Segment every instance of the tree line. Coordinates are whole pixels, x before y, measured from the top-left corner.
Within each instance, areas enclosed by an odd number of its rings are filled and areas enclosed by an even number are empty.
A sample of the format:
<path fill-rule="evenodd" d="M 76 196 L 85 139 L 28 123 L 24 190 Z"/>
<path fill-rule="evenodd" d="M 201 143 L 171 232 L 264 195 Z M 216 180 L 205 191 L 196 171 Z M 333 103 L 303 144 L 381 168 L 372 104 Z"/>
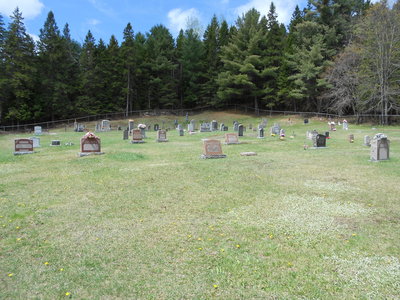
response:
<path fill-rule="evenodd" d="M 234 25 L 229 26 L 226 21 L 213 16 L 202 35 L 195 24 L 180 32 L 175 40 L 165 25 L 154 25 L 147 34 L 135 33 L 130 23 L 125 27 L 121 44 L 113 34 L 107 43 L 101 39 L 97 41 L 89 30 L 82 45 L 72 39 L 68 23 L 60 31 L 53 12 L 49 12 L 39 36 L 39 41 L 35 43 L 26 31 L 21 12 L 16 8 L 7 27 L 0 14 L 0 124 L 10 124 L 54 120 L 92 114 L 143 109 L 174 108 L 193 108 L 206 105 L 217 107 L 233 104 L 247 105 L 259 109 L 329 112 L 344 114 L 381 113 L 383 123 L 388 122 L 387 115 L 398 111 L 399 106 L 400 44 L 400 5 L 397 1 L 391 8 L 385 0 L 372 5 L 369 0 L 309 0 L 305 9 L 295 8 L 290 23 L 287 27 L 278 21 L 275 6 L 272 2 L 265 16 L 254 8 L 238 17 Z"/>

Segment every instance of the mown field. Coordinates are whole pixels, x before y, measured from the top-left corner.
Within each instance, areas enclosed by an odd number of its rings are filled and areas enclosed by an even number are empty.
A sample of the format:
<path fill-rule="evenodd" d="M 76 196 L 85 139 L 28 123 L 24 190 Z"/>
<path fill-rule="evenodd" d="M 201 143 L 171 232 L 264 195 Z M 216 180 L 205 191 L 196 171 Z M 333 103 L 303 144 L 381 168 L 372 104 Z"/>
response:
<path fill-rule="evenodd" d="M 303 149 L 304 144 L 312 145 L 305 137 L 306 130 L 328 131 L 327 120 L 312 119 L 310 124 L 304 126 L 302 119 L 292 118 L 293 123 L 289 124 L 286 117 L 268 117 L 268 128 L 276 121 L 286 130 L 287 137 L 284 142 L 266 132 L 265 139 L 256 139 L 256 132 L 247 130 L 239 145 L 222 145 L 226 159 L 201 160 L 203 138 L 223 139 L 223 132 L 187 134 L 182 138 L 175 130 L 168 131 L 168 143 L 155 143 L 156 133 L 149 130 L 145 144 L 132 144 L 122 139 L 122 131 L 95 133 L 101 138 L 104 155 L 78 158 L 79 140 L 83 134 L 62 128 L 41 136 L 41 146 L 34 155 L 13 156 L 14 138 L 33 136 L 28 134 L 0 135 L 0 299 L 320 299 L 400 299 L 400 127 L 381 127 L 368 124 L 358 126 L 349 123 L 350 131 L 333 131 L 325 149 Z M 370 149 L 362 144 L 364 135 L 372 136 L 379 132 L 386 133 L 391 141 L 389 161 L 374 163 L 369 161 Z M 198 120 L 225 122 L 232 133 L 232 120 L 255 126 L 262 118 L 232 113 L 209 113 L 189 117 Z M 174 117 L 149 118 L 134 120 L 152 124 L 166 122 L 171 128 Z M 52 139 L 60 139 L 62 143 L 73 142 L 74 146 L 49 147 Z M 258 156 L 242 157 L 239 152 L 256 151 Z M 112 121 L 113 128 L 119 125 L 127 126 L 127 120 Z M 355 134 L 355 143 L 348 143 L 347 134 Z M 95 124 L 86 124 L 93 129 Z"/>

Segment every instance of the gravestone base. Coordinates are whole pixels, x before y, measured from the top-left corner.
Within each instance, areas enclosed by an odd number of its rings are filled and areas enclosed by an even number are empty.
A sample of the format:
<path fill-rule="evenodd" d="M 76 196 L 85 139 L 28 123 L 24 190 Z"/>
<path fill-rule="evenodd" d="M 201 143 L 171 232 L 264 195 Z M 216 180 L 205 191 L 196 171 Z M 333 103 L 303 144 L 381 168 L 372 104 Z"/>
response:
<path fill-rule="evenodd" d="M 168 142 L 168 139 L 156 139 L 156 142 Z"/>
<path fill-rule="evenodd" d="M 94 155 L 102 155 L 106 153 L 103 152 L 79 152 L 78 155 L 80 157 Z"/>
<path fill-rule="evenodd" d="M 226 158 L 226 155 L 223 154 L 219 155 L 205 155 L 203 154 L 199 157 L 202 159 L 215 159 L 222 158 Z"/>
<path fill-rule="evenodd" d="M 29 154 L 33 154 L 36 152 L 32 151 L 19 151 L 12 153 L 15 155 L 22 155 Z"/>
<path fill-rule="evenodd" d="M 241 144 L 241 142 L 224 142 L 225 145 L 230 145 L 237 144 Z"/>
<path fill-rule="evenodd" d="M 325 149 L 329 147 L 324 146 L 326 147 L 310 147 L 307 149 Z"/>
<path fill-rule="evenodd" d="M 132 145 L 133 144 L 136 144 L 145 143 L 145 141 L 141 140 L 131 140 Z"/>

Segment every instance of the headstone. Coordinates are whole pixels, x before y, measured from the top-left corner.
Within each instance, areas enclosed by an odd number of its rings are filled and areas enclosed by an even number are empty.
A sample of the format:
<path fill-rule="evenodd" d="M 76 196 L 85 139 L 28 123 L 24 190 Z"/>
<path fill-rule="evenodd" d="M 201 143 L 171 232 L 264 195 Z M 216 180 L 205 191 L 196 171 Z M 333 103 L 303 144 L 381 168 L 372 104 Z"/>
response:
<path fill-rule="evenodd" d="M 348 137 L 348 139 L 350 143 L 354 143 L 354 134 L 350 134 Z"/>
<path fill-rule="evenodd" d="M 33 148 L 37 148 L 40 147 L 40 138 L 36 137 L 32 137 L 30 138 L 33 142 Z"/>
<path fill-rule="evenodd" d="M 285 137 L 285 130 L 284 129 L 280 129 L 279 135 L 281 136 L 279 137 Z"/>
<path fill-rule="evenodd" d="M 96 125 L 95 131 L 97 132 L 102 131 L 101 127 L 101 123 L 99 122 L 97 122 Z"/>
<path fill-rule="evenodd" d="M 225 144 L 229 145 L 232 144 L 239 144 L 238 135 L 237 133 L 226 133 L 225 136 Z"/>
<path fill-rule="evenodd" d="M 188 126 L 188 132 L 194 132 L 194 128 L 192 123 L 189 123 Z"/>
<path fill-rule="evenodd" d="M 101 143 L 100 138 L 95 135 L 91 132 L 88 132 L 81 138 L 80 143 L 80 147 L 81 151 L 78 156 L 97 155 L 104 154 L 101 150 Z"/>
<path fill-rule="evenodd" d="M 110 131 L 111 129 L 110 121 L 108 120 L 102 120 L 101 123 L 101 131 Z"/>
<path fill-rule="evenodd" d="M 207 122 L 203 123 L 200 126 L 200 132 L 211 132 L 211 124 L 209 123 L 205 123 Z"/>
<path fill-rule="evenodd" d="M 327 131 L 325 133 L 326 138 L 329 139 L 330 139 L 330 133 L 331 132 Z"/>
<path fill-rule="evenodd" d="M 131 143 L 135 143 L 133 144 L 140 143 L 144 143 L 142 134 L 140 129 L 134 129 L 130 132 L 132 132 L 132 138 Z"/>
<path fill-rule="evenodd" d="M 50 146 L 61 146 L 61 141 L 59 140 L 52 140 Z"/>
<path fill-rule="evenodd" d="M 342 123 L 343 127 L 343 130 L 348 130 L 348 124 L 347 120 L 343 120 L 343 125 Z"/>
<path fill-rule="evenodd" d="M 157 140 L 155 141 L 160 142 L 168 142 L 166 130 L 159 130 L 157 133 Z"/>
<path fill-rule="evenodd" d="M 174 122 L 174 127 L 177 128 L 178 124 L 178 120 L 175 119 Z"/>
<path fill-rule="evenodd" d="M 188 112 L 186 112 L 185 121 L 188 122 L 189 121 L 188 118 L 189 114 L 188 116 Z"/>
<path fill-rule="evenodd" d="M 84 124 L 80 124 L 78 123 L 75 131 L 78 132 L 83 132 L 85 128 Z"/>
<path fill-rule="evenodd" d="M 143 138 L 147 138 L 146 137 L 145 127 L 141 127 L 139 128 Z"/>
<path fill-rule="evenodd" d="M 179 132 L 182 128 L 183 129 L 181 124 L 179 124 L 177 125 L 177 129 Z"/>
<path fill-rule="evenodd" d="M 34 129 L 34 134 L 37 135 L 42 135 L 42 127 L 40 126 L 35 126 Z"/>
<path fill-rule="evenodd" d="M 249 124 L 249 129 L 252 130 L 252 124 Z"/>
<path fill-rule="evenodd" d="M 78 126 L 78 124 L 75 118 L 74 125 L 74 130 L 76 133 Z"/>
<path fill-rule="evenodd" d="M 270 132 L 272 135 L 278 135 L 280 133 L 280 129 L 281 129 L 279 124 L 276 123 L 271 127 Z"/>
<path fill-rule="evenodd" d="M 304 124 L 308 124 L 309 123 L 309 119 L 307 118 L 304 119 Z"/>
<path fill-rule="evenodd" d="M 211 123 L 211 130 L 213 131 L 217 131 L 218 129 L 218 122 L 215 120 L 214 119 Z"/>
<path fill-rule="evenodd" d="M 219 158 L 224 158 L 227 156 L 222 153 L 221 141 L 217 140 L 209 139 L 204 139 L 203 142 L 203 153 L 200 158 L 206 159 Z"/>
<path fill-rule="evenodd" d="M 196 130 L 196 123 L 194 119 L 193 118 L 190 122 L 190 124 L 192 127 L 191 126 L 192 130 L 189 130 L 192 132 Z"/>
<path fill-rule="evenodd" d="M 224 126 L 223 131 L 228 131 L 228 126 Z"/>
<path fill-rule="evenodd" d="M 182 127 L 179 131 L 179 136 L 184 136 L 184 131 Z"/>
<path fill-rule="evenodd" d="M 155 124 L 154 127 L 154 131 L 158 131 L 159 129 L 159 124 Z"/>
<path fill-rule="evenodd" d="M 314 140 L 315 136 L 319 134 L 318 133 L 315 129 L 312 131 L 307 131 L 306 136 L 307 139 Z"/>
<path fill-rule="evenodd" d="M 244 128 L 242 124 L 241 123 L 238 127 L 238 134 L 239 136 L 243 136 Z"/>
<path fill-rule="evenodd" d="M 262 125 L 259 125 L 258 131 L 258 135 L 257 138 L 264 138 L 264 127 L 263 129 Z"/>
<path fill-rule="evenodd" d="M 335 122 L 331 121 L 333 122 L 328 122 L 329 128 L 331 131 L 336 131 L 336 126 Z"/>
<path fill-rule="evenodd" d="M 365 136 L 364 137 L 364 145 L 370 147 L 371 147 L 371 138 L 367 135 Z"/>
<path fill-rule="evenodd" d="M 239 124 L 236 120 L 233 125 L 234 127 L 234 131 L 236 131 L 236 133 L 239 129 Z"/>
<path fill-rule="evenodd" d="M 315 136 L 314 134 L 313 141 L 313 146 L 317 148 L 326 147 L 326 136 L 321 134 L 316 134 Z"/>
<path fill-rule="evenodd" d="M 387 136 L 381 133 L 377 133 L 371 141 L 371 151 L 370 155 L 371 161 L 389 160 L 389 146 L 390 142 L 387 138 Z"/>
<path fill-rule="evenodd" d="M 127 129 L 123 131 L 123 140 L 127 140 L 129 137 L 129 132 Z"/>
<path fill-rule="evenodd" d="M 132 129 L 134 129 L 134 120 L 130 119 L 128 125 L 128 132 L 131 132 Z"/>
<path fill-rule="evenodd" d="M 34 153 L 33 150 L 33 141 L 30 139 L 15 139 L 14 142 L 15 142 L 14 155 L 30 154 Z"/>
<path fill-rule="evenodd" d="M 224 131 L 224 127 L 225 127 L 224 123 L 221 123 L 220 126 L 220 131 Z"/>

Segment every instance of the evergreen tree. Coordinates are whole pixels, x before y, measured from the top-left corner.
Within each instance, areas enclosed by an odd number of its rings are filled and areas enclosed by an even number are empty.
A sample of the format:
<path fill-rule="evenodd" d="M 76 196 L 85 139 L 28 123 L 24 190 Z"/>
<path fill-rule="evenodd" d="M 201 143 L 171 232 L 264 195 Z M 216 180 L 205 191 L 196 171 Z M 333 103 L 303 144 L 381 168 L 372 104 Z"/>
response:
<path fill-rule="evenodd" d="M 81 72 L 80 75 L 80 89 L 81 93 L 78 99 L 77 104 L 77 109 L 79 113 L 90 114 L 94 114 L 99 113 L 100 104 L 97 100 L 96 70 L 96 48 L 95 39 L 92 34 L 90 30 L 89 30 L 85 38 L 84 45 L 83 43 L 80 59 Z"/>
<path fill-rule="evenodd" d="M 266 30 L 260 25 L 260 14 L 257 10 L 252 9 L 238 19 L 236 23 L 237 29 L 232 30 L 232 34 L 229 44 L 222 48 L 222 60 L 224 64 L 224 68 L 218 77 L 218 82 L 219 86 L 218 95 L 220 99 L 228 103 L 232 100 L 236 103 L 244 104 L 248 105 L 252 103 L 257 111 L 260 99 L 265 96 L 265 91 L 264 84 L 266 75 L 265 70 L 265 59 L 262 45 L 266 38 Z"/>
<path fill-rule="evenodd" d="M 219 100 L 217 96 L 218 84 L 217 82 L 218 74 L 221 68 L 220 51 L 221 44 L 220 35 L 221 30 L 217 19 L 215 15 L 214 15 L 210 23 L 207 27 L 203 37 L 204 49 L 205 52 L 204 61 L 206 68 L 206 81 L 203 86 L 203 90 L 204 100 L 207 104 L 217 104 Z M 226 38 L 228 33 L 227 31 L 226 31 Z M 228 29 L 226 23 L 226 30 Z"/>
<path fill-rule="evenodd" d="M 121 47 L 121 52 L 123 59 L 124 71 L 125 81 L 125 85 L 124 92 L 126 96 L 125 109 L 127 116 L 129 111 L 133 110 L 134 105 L 133 104 L 133 91 L 135 88 L 135 80 L 134 76 L 135 68 L 135 40 L 134 33 L 132 27 L 130 23 L 128 23 L 124 30 L 123 35 L 123 41 Z"/>
<path fill-rule="evenodd" d="M 22 15 L 17 7 L 13 13 L 8 29 L 5 36 L 3 53 L 4 57 L 4 70 L 5 78 L 2 82 L 1 88 L 5 99 L 3 108 L 5 119 L 14 122 L 27 121 L 33 119 L 32 110 L 34 103 L 34 95 L 36 68 L 35 54 L 34 49 L 35 47 L 32 38 L 26 33 L 26 29 L 24 25 Z"/>
<path fill-rule="evenodd" d="M 168 29 L 162 25 L 159 25 L 152 27 L 146 41 L 146 47 L 148 58 L 147 63 L 149 75 L 148 88 L 147 92 L 148 108 L 153 108 L 168 107 L 172 108 L 177 106 L 176 91 L 176 85 L 174 73 L 177 67 L 174 61 L 174 41 Z"/>
<path fill-rule="evenodd" d="M 0 13 L 0 123 L 2 122 L 3 110 L 2 110 L 6 95 L 5 94 L 3 88 L 2 88 L 6 79 L 5 74 L 5 59 L 4 52 L 5 40 L 6 32 L 5 25 L 3 21 L 3 17 Z"/>

